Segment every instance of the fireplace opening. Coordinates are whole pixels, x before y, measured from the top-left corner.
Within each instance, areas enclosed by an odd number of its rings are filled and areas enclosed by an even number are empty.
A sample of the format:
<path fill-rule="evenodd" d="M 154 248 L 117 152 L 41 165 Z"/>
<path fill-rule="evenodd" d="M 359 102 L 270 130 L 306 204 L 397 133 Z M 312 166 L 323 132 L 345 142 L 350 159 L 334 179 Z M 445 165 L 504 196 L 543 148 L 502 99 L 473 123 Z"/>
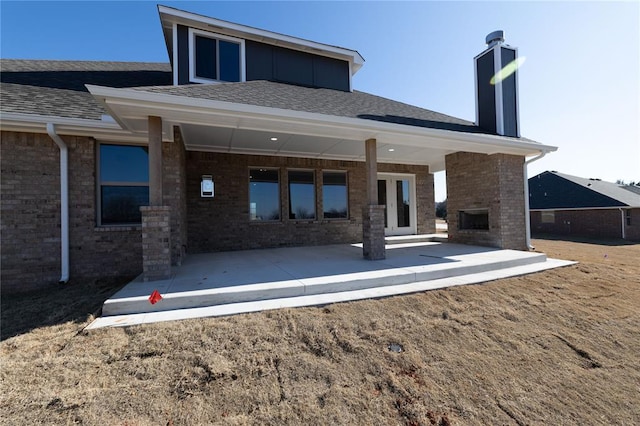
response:
<path fill-rule="evenodd" d="M 489 230 L 488 209 L 475 209 L 473 210 L 467 210 L 459 212 L 459 229 L 464 230 Z"/>

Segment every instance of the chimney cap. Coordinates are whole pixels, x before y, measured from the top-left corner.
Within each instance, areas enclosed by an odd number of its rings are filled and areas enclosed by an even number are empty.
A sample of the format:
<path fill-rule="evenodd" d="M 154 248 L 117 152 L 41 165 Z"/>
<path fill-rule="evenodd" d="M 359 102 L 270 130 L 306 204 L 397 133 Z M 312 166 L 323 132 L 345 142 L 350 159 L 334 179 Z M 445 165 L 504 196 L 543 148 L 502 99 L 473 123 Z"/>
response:
<path fill-rule="evenodd" d="M 502 30 L 496 30 L 487 35 L 485 40 L 487 45 L 490 47 L 498 43 L 500 43 L 504 42 L 504 31 Z"/>

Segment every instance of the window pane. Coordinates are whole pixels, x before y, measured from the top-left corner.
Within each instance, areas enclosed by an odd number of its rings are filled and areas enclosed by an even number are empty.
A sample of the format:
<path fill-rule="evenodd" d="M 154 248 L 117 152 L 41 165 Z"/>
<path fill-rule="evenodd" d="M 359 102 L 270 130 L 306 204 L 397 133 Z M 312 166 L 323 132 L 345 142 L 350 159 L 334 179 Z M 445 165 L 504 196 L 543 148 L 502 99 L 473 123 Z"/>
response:
<path fill-rule="evenodd" d="M 149 191 L 147 186 L 103 186 L 101 189 L 101 199 L 102 213 L 101 222 L 103 225 L 112 224 L 141 223 L 141 217 L 140 206 L 149 205 Z"/>
<path fill-rule="evenodd" d="M 147 183 L 149 174 L 148 169 L 149 165 L 148 158 L 148 151 L 147 147 L 138 146 L 108 145 L 100 144 L 100 182 L 126 182 Z"/>
<path fill-rule="evenodd" d="M 377 180 L 378 192 L 378 205 L 382 205 L 385 206 L 384 213 L 384 227 L 387 228 L 388 226 L 388 213 L 386 208 L 387 202 L 386 183 L 388 182 L 385 180 Z"/>
<path fill-rule="evenodd" d="M 398 227 L 410 227 L 410 212 L 409 205 L 410 207 L 409 188 L 409 180 L 397 180 L 396 183 L 396 198 L 397 218 L 397 222 Z"/>
<path fill-rule="evenodd" d="M 278 171 L 265 169 L 250 169 L 250 219 L 259 221 L 274 220 L 280 220 L 280 209 L 279 186 Z"/>
<path fill-rule="evenodd" d="M 314 175 L 313 171 L 289 171 L 289 219 L 315 219 L 315 192 Z"/>
<path fill-rule="evenodd" d="M 216 41 L 217 40 L 205 37 L 195 36 L 195 76 L 210 79 L 217 79 L 216 64 Z"/>
<path fill-rule="evenodd" d="M 323 190 L 322 194 L 323 202 L 323 218 L 348 218 L 347 184 L 346 173 L 342 172 L 323 172 Z"/>
<path fill-rule="evenodd" d="M 219 41 L 219 52 L 220 74 L 219 80 L 230 82 L 240 82 L 240 45 L 236 43 L 220 40 Z"/>

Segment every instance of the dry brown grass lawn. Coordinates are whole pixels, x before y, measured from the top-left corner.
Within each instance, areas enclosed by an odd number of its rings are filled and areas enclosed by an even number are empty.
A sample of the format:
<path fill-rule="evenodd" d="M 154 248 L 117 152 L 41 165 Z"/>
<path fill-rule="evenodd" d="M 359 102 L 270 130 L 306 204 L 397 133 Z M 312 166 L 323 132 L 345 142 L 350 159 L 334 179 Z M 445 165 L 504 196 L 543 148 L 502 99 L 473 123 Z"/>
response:
<path fill-rule="evenodd" d="M 175 425 L 192 424 L 353 424 L 371 425 L 562 424 L 640 425 L 640 245 L 612 245 L 536 240 L 537 248 L 553 257 L 580 260 L 579 265 L 511 279 L 393 298 L 346 303 L 317 308 L 288 309 L 247 315 L 82 332 L 88 310 L 62 315 L 58 324 L 35 327 L 2 341 L 0 419 L 7 424 Z M 20 300 L 3 301 L 2 327 L 17 332 L 10 326 L 19 314 Z M 402 345 L 403 352 L 389 351 L 390 344 Z"/>

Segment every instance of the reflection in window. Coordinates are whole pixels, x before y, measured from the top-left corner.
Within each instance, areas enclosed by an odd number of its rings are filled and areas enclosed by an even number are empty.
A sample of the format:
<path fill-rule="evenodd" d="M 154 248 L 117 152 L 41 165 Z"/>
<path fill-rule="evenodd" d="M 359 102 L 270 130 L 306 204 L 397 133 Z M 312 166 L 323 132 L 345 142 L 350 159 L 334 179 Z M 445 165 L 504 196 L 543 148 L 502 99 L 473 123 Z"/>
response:
<path fill-rule="evenodd" d="M 241 81 L 241 41 L 236 42 L 234 41 L 201 35 L 193 34 L 193 53 L 194 58 L 193 65 L 193 77 L 203 79 L 216 81 L 237 82 Z"/>
<path fill-rule="evenodd" d="M 289 195 L 289 219 L 315 219 L 315 184 L 313 171 L 288 171 Z"/>
<path fill-rule="evenodd" d="M 278 170 L 258 168 L 250 169 L 250 180 L 249 184 L 250 188 L 250 220 L 259 221 L 271 221 L 280 220 L 280 206 L 279 185 Z"/>
<path fill-rule="evenodd" d="M 397 180 L 396 183 L 396 197 L 397 219 L 397 223 L 398 227 L 410 227 L 410 209 L 409 180 Z"/>
<path fill-rule="evenodd" d="M 322 196 L 323 200 L 323 216 L 326 219 L 341 218 L 348 218 L 347 177 L 346 172 L 325 172 L 323 174 Z"/>
<path fill-rule="evenodd" d="M 141 223 L 140 206 L 149 204 L 148 173 L 148 152 L 147 147 L 137 146 L 113 145 L 101 144 L 99 148 L 99 206 L 98 225 L 128 224 Z"/>

